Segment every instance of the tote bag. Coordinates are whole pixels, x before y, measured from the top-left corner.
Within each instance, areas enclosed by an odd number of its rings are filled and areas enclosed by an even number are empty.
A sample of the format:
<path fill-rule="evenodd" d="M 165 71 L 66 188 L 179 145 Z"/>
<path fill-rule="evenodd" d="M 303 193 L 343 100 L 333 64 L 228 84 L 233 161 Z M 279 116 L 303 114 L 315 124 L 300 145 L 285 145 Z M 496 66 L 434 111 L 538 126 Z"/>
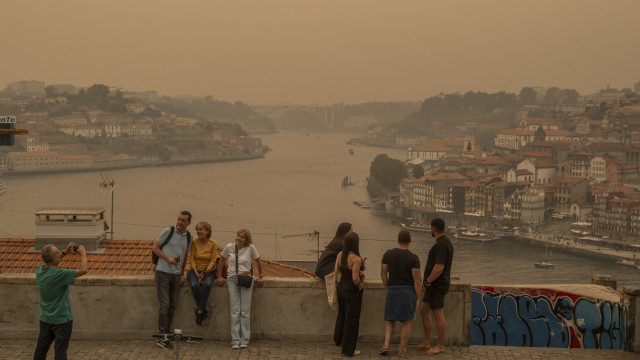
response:
<path fill-rule="evenodd" d="M 334 271 L 329 274 L 325 276 L 325 282 L 327 294 L 328 302 L 330 307 L 335 310 L 339 308 L 338 302 L 337 289 L 337 285 L 340 281 L 341 277 L 341 274 L 338 268 L 338 260 L 341 256 L 342 252 L 340 252 L 336 259 L 336 263 L 334 267 Z"/>

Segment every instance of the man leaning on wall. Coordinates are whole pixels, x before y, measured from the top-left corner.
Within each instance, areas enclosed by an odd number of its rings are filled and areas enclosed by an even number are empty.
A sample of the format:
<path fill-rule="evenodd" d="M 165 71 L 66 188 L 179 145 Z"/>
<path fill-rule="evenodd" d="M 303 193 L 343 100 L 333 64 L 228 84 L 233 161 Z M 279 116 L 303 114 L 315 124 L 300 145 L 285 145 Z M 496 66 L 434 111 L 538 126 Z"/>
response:
<path fill-rule="evenodd" d="M 45 360 L 51 345 L 55 340 L 54 351 L 54 360 L 66 360 L 68 348 L 73 326 L 73 318 L 70 305 L 69 285 L 73 284 L 76 278 L 85 275 L 88 271 L 86 252 L 83 246 L 77 246 L 70 242 L 66 249 L 61 252 L 52 244 L 46 245 L 42 250 L 41 255 L 45 264 L 40 265 L 36 271 L 36 278 L 39 292 L 40 320 L 40 331 L 34 356 L 34 360 Z M 80 254 L 81 262 L 79 269 L 67 269 L 58 267 L 63 257 L 72 254 Z"/>
<path fill-rule="evenodd" d="M 155 279 L 157 287 L 157 295 L 159 304 L 158 325 L 158 332 L 162 334 L 166 334 L 171 332 L 171 326 L 179 295 L 179 291 L 182 285 L 184 271 L 191 245 L 191 235 L 187 228 L 190 224 L 192 215 L 189 211 L 181 211 L 178 215 L 175 227 L 169 227 L 164 229 L 155 242 L 152 250 L 158 257 L 158 262 L 155 271 Z M 162 348 L 170 350 L 174 347 L 170 340 L 159 339 L 155 343 Z"/>

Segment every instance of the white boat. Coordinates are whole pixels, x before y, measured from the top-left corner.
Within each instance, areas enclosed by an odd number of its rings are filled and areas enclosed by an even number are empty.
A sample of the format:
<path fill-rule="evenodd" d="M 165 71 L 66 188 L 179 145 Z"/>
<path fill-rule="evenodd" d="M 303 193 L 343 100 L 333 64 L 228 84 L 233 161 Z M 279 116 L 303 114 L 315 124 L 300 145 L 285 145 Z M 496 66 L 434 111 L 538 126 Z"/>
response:
<path fill-rule="evenodd" d="M 533 264 L 537 268 L 554 268 L 555 266 L 556 265 L 552 263 L 545 260 L 541 260 Z"/>
<path fill-rule="evenodd" d="M 493 233 L 486 232 L 488 233 L 477 232 L 472 230 L 470 231 L 462 231 L 456 234 L 455 233 L 455 237 L 460 240 L 464 240 L 482 242 L 490 242 L 498 240 L 498 237 Z"/>
<path fill-rule="evenodd" d="M 430 226 L 421 225 L 421 224 L 412 223 L 408 225 L 401 223 L 400 225 L 405 229 L 410 231 L 423 232 L 429 232 L 431 231 Z"/>
<path fill-rule="evenodd" d="M 639 265 L 633 260 L 629 260 L 624 259 L 616 261 L 616 264 L 624 265 L 629 266 L 636 267 Z"/>
<path fill-rule="evenodd" d="M 555 267 L 555 264 L 551 263 L 548 259 L 549 259 L 550 255 L 548 248 L 548 246 L 545 246 L 545 257 L 544 259 L 534 263 L 534 266 L 537 268 L 551 269 Z"/>

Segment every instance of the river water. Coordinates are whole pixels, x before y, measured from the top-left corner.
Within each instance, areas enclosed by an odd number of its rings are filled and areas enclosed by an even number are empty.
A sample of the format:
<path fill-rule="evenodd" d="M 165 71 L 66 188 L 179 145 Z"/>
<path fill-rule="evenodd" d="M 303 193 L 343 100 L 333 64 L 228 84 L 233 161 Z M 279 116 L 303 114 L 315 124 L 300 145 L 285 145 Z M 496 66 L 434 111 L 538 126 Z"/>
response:
<path fill-rule="evenodd" d="M 361 255 L 367 258 L 367 278 L 379 278 L 379 263 L 385 250 L 396 246 L 395 238 L 400 229 L 396 220 L 390 217 L 381 209 L 362 209 L 352 202 L 370 200 L 365 188 L 370 164 L 377 154 L 386 153 L 392 158 L 405 159 L 405 150 L 352 146 L 345 143 L 350 134 L 326 133 L 281 132 L 277 134 L 263 136 L 263 143 L 273 149 L 263 159 L 235 162 L 118 170 L 109 173 L 115 179 L 114 198 L 115 239 L 140 240 L 155 239 L 164 227 L 175 224 L 176 214 L 185 208 L 193 213 L 192 232 L 197 221 L 206 220 L 213 225 L 215 238 L 221 246 L 232 241 L 237 228 L 249 228 L 262 257 L 278 260 L 315 260 L 318 244 L 311 234 L 318 230 L 321 245 L 330 240 L 340 222 L 350 221 L 360 237 Z M 455 250 L 453 275 L 473 283 L 486 284 L 589 283 L 593 273 L 607 273 L 617 278 L 619 286 L 640 282 L 640 271 L 607 261 L 580 257 L 559 252 L 551 254 L 556 269 L 535 269 L 533 263 L 546 255 L 544 249 L 515 242 L 500 241 L 489 244 L 462 243 L 451 237 Z M 8 192 L 0 198 L 0 237 L 33 238 L 35 233 L 35 210 L 46 207 L 105 207 L 110 218 L 111 198 L 102 193 L 98 185 L 101 180 L 98 172 L 20 177 L 5 177 Z M 419 255 L 423 268 L 433 239 L 428 233 L 414 233 L 411 249 Z M 354 185 L 342 189 L 341 181 L 349 175 Z"/>

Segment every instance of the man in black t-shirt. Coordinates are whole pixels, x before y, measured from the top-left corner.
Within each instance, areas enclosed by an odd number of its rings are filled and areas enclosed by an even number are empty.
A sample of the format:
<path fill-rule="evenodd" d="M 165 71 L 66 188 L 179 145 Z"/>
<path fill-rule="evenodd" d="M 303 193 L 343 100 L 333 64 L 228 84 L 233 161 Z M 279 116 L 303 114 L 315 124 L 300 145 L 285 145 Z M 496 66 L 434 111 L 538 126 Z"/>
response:
<path fill-rule="evenodd" d="M 438 354 L 444 352 L 444 341 L 446 329 L 446 323 L 443 310 L 445 296 L 448 291 L 450 284 L 450 274 L 454 250 L 450 241 L 445 235 L 445 223 L 443 219 L 439 218 L 434 218 L 431 222 L 431 234 L 436 239 L 436 243 L 432 247 L 429 252 L 424 274 L 423 283 L 425 287 L 425 294 L 420 309 L 425 334 L 425 338 L 422 344 L 415 347 L 424 350 L 429 354 Z M 431 347 L 432 313 L 435 320 L 438 340 L 436 347 Z"/>
<path fill-rule="evenodd" d="M 387 290 L 384 318 L 385 322 L 385 343 L 378 353 L 385 356 L 388 352 L 396 321 L 400 321 L 402 324 L 400 345 L 398 351 L 398 356 L 404 356 L 407 351 L 407 346 L 411 330 L 411 322 L 414 317 L 421 288 L 420 263 L 418 256 L 409 250 L 411 239 L 410 233 L 406 230 L 402 230 L 398 233 L 397 248 L 386 251 L 382 258 L 381 271 L 381 276 L 383 284 Z"/>

